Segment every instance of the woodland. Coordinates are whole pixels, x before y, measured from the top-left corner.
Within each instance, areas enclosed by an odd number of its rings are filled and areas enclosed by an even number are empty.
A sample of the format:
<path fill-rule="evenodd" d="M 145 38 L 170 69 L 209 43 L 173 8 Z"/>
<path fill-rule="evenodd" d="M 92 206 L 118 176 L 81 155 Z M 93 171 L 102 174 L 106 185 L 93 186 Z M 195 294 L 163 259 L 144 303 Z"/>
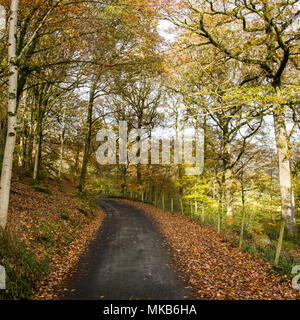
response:
<path fill-rule="evenodd" d="M 50 195 L 50 186 L 67 182 L 74 186 L 75 192 L 86 205 L 85 209 L 93 207 L 88 197 L 99 197 L 135 200 L 172 213 L 168 217 L 174 231 L 183 222 L 177 215 L 184 216 L 201 227 L 213 229 L 216 235 L 244 252 L 260 257 L 272 265 L 273 271 L 290 278 L 293 267 L 300 264 L 300 129 L 299 42 L 300 6 L 298 0 L 36 0 L 0 0 L 0 226 L 1 232 L 0 257 L 5 256 L 12 229 L 17 242 L 21 240 L 22 228 L 16 233 L 13 219 L 17 219 L 12 209 L 18 202 L 16 192 L 25 192 L 19 183 L 24 183 L 34 190 Z M 96 154 L 100 144 L 96 137 L 99 130 L 107 129 L 119 133 L 119 121 L 127 121 L 129 134 L 132 130 L 143 128 L 148 139 L 156 129 L 170 132 L 202 129 L 204 133 L 204 168 L 202 174 L 193 176 L 184 174 L 189 164 L 166 164 L 161 160 L 159 164 L 99 163 Z M 174 140 L 169 157 L 174 158 Z M 178 236 L 184 244 L 184 234 L 178 231 Z M 63 211 L 59 216 L 64 220 L 68 220 Z M 160 135 L 160 145 L 167 138 Z M 28 193 L 28 199 L 35 196 Z"/>

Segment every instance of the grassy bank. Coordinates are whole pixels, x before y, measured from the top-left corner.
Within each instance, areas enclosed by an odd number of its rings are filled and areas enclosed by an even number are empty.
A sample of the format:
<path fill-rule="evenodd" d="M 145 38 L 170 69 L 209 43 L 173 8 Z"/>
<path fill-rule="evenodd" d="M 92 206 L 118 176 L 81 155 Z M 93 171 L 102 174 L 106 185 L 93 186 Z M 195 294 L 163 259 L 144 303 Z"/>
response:
<path fill-rule="evenodd" d="M 56 289 L 60 283 L 67 275 L 69 271 L 75 264 L 95 232 L 100 226 L 104 216 L 103 211 L 97 207 L 91 197 L 77 193 L 75 188 L 67 182 L 57 182 L 50 180 L 44 180 L 38 185 L 33 185 L 28 181 L 13 183 L 11 193 L 8 224 L 6 230 L 0 234 L 0 264 L 6 268 L 6 290 L 0 290 L 0 299 L 51 299 L 56 297 Z"/>

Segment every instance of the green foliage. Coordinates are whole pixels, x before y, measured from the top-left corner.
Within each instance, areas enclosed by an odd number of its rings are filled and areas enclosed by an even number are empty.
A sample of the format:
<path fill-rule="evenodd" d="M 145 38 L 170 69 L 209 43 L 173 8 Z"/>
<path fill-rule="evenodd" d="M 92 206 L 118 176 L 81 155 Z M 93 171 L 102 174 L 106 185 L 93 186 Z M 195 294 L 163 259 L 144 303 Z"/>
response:
<path fill-rule="evenodd" d="M 88 216 L 88 212 L 84 209 L 80 208 L 78 209 L 79 211 L 80 212 L 86 216 L 87 218 Z"/>
<path fill-rule="evenodd" d="M 80 199 L 82 203 L 82 207 L 78 209 L 79 211 L 87 217 L 91 216 L 95 216 L 94 211 L 98 208 L 96 203 L 95 202 L 95 195 L 94 193 L 90 193 L 86 191 L 84 192 L 78 192 L 80 191 L 76 192 L 74 196 Z"/>
<path fill-rule="evenodd" d="M 63 235 L 64 240 L 65 240 L 68 245 L 72 243 L 73 239 L 73 237 L 71 236 Z"/>
<path fill-rule="evenodd" d="M 65 213 L 61 213 L 60 215 L 61 219 L 68 221 L 70 219 L 69 215 Z"/>
<path fill-rule="evenodd" d="M 43 193 L 50 195 L 52 194 L 51 190 L 47 187 L 40 185 L 33 185 L 32 187 L 35 191 Z"/>
<path fill-rule="evenodd" d="M 38 235 L 35 240 L 36 241 L 41 243 L 47 250 L 49 252 L 51 251 L 55 244 L 55 240 L 54 233 L 55 235 L 55 230 L 57 230 L 57 226 L 53 224 L 49 223 L 50 224 L 39 224 L 38 227 L 38 231 L 39 231 Z"/>
<path fill-rule="evenodd" d="M 6 231 L 0 231 L 0 250 L 1 264 L 6 268 L 6 277 L 7 289 L 4 291 L 0 291 L 0 299 L 27 299 L 29 298 L 36 283 L 50 271 L 49 260 L 46 256 L 41 260 L 37 259 L 27 246 L 27 245 L 18 240 L 16 236 L 11 234 Z"/>

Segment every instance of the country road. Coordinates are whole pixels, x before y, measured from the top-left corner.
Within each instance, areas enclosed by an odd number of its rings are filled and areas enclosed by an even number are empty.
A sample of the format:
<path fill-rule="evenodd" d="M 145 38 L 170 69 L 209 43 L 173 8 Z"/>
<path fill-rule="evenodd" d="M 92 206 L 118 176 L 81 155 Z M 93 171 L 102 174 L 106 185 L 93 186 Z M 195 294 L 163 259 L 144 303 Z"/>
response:
<path fill-rule="evenodd" d="M 191 293 L 178 279 L 176 271 L 170 262 L 170 255 L 167 245 L 155 226 L 143 212 L 128 204 L 110 200 L 97 200 L 98 205 L 106 211 L 107 216 L 101 228 L 87 251 L 80 260 L 77 268 L 65 285 L 65 294 L 61 299 L 92 300 L 102 299 L 107 300 L 134 300 L 138 299 L 153 300 L 182 300 L 191 298 Z"/>

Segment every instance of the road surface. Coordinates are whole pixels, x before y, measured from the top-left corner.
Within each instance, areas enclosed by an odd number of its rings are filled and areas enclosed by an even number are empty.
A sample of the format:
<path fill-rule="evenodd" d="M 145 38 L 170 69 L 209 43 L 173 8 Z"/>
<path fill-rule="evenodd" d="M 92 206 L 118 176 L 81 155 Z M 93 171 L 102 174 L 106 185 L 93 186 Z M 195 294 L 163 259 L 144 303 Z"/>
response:
<path fill-rule="evenodd" d="M 111 200 L 96 200 L 98 204 L 106 211 L 107 215 L 103 224 L 87 251 L 80 260 L 76 270 L 66 284 L 63 299 L 75 300 L 96 300 L 100 299 L 107 300 L 185 300 L 191 297 L 190 291 L 179 280 L 175 269 L 170 262 L 170 254 L 167 246 L 163 238 L 151 220 L 141 211 L 127 203 Z"/>

